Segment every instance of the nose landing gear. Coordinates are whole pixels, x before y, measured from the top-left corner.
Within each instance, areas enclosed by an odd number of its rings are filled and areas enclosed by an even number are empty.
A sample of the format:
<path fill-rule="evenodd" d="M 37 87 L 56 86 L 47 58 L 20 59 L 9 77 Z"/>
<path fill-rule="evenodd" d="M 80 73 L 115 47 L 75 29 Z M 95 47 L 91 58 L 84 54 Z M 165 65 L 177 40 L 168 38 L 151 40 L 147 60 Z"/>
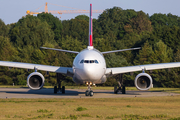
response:
<path fill-rule="evenodd" d="M 92 90 L 91 91 L 91 87 L 92 83 L 89 82 L 85 84 L 89 85 L 88 86 L 88 90 L 86 90 L 85 95 L 88 96 L 93 96 L 94 94 Z"/>

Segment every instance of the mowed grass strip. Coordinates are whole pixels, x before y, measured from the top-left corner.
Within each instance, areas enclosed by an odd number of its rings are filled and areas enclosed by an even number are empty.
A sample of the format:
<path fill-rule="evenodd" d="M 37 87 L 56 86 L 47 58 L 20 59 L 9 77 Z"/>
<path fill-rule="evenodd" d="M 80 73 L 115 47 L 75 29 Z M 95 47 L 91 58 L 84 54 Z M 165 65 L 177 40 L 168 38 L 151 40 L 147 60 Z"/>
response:
<path fill-rule="evenodd" d="M 140 98 L 136 97 L 132 98 L 93 98 L 63 99 L 0 99 L 0 119 L 173 119 L 180 119 L 180 96 L 170 96 L 166 97 L 154 97 Z"/>

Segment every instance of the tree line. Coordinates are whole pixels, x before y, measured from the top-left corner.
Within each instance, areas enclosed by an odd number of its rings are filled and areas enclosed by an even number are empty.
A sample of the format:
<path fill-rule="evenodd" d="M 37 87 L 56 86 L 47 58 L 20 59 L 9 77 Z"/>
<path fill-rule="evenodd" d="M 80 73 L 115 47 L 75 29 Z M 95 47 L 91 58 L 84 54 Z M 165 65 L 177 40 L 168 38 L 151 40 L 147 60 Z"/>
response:
<path fill-rule="evenodd" d="M 105 56 L 107 67 L 119 67 L 136 65 L 160 63 L 180 62 L 180 17 L 170 14 L 166 14 L 156 13 L 150 16 L 142 11 L 135 11 L 130 9 L 124 10 L 118 7 L 114 7 L 110 9 L 106 9 L 103 13 L 99 15 L 98 19 L 93 19 L 93 46 L 101 52 L 106 51 L 123 49 L 137 47 L 142 47 L 141 50 L 121 52 L 119 53 L 106 54 Z M 71 50 L 76 51 L 80 51 L 86 48 L 88 44 L 89 24 L 89 17 L 85 15 L 80 15 L 72 19 L 62 21 L 50 14 L 46 13 L 41 13 L 36 16 L 28 15 L 21 18 L 18 22 L 6 25 L 0 18 L 0 60 L 5 61 L 13 61 L 49 65 L 71 67 L 75 54 L 40 49 L 41 46 L 55 48 Z M 174 68 L 170 69 L 147 71 L 152 77 L 154 82 L 154 86 L 161 87 L 180 87 L 180 68 Z M 0 84 L 5 85 L 13 84 L 18 85 L 25 85 L 27 76 L 33 71 L 29 70 L 14 68 L 10 69 L 6 67 L 0 67 Z M 125 81 L 126 86 L 132 86 L 134 83 L 134 78 L 140 72 L 134 72 L 133 74 L 125 73 L 123 78 Z M 42 72 L 46 79 L 45 81 L 45 85 L 52 85 L 56 84 L 56 74 L 54 73 L 46 74 L 46 72 Z M 107 86 L 113 86 L 117 84 L 115 77 L 111 77 L 102 85 Z M 74 84 L 71 78 L 64 76 L 63 79 L 63 85 L 74 85 Z"/>

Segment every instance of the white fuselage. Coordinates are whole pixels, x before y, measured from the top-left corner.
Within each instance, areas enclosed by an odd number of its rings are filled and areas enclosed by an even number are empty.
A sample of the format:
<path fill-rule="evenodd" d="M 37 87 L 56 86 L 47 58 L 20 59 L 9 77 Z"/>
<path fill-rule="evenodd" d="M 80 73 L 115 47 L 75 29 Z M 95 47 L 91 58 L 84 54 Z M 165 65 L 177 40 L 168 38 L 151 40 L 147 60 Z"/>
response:
<path fill-rule="evenodd" d="M 73 77 L 73 81 L 78 84 L 83 84 L 89 82 L 93 84 L 97 84 L 104 83 L 106 80 L 105 72 L 106 70 L 106 63 L 104 57 L 101 52 L 100 52 L 92 47 L 93 46 L 88 46 L 88 48 L 81 51 L 75 58 L 73 62 L 73 71 L 74 75 Z"/>

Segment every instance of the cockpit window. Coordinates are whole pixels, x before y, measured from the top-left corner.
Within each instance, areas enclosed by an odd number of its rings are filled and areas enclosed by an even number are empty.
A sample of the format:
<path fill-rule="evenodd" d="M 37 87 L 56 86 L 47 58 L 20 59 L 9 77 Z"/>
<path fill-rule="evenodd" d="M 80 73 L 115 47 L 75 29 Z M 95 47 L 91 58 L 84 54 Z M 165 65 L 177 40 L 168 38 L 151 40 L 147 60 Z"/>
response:
<path fill-rule="evenodd" d="M 80 63 L 94 63 L 98 64 L 98 61 L 96 60 L 81 60 Z"/>
<path fill-rule="evenodd" d="M 96 61 L 95 59 L 95 63 L 98 63 L 97 59 Z"/>
<path fill-rule="evenodd" d="M 89 60 L 84 60 L 84 63 L 89 63 Z"/>
<path fill-rule="evenodd" d="M 94 63 L 94 60 L 90 60 L 90 63 Z"/>
<path fill-rule="evenodd" d="M 84 59 L 83 61 L 82 59 L 80 63 L 84 63 Z"/>

